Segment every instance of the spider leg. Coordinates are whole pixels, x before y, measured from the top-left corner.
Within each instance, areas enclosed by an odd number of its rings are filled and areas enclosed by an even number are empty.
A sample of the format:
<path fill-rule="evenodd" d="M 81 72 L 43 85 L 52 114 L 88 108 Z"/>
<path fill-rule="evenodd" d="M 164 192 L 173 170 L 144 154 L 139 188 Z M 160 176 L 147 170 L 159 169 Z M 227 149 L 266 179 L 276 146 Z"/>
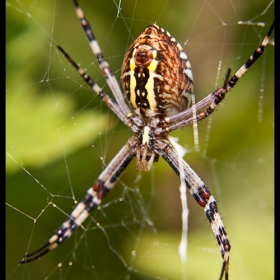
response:
<path fill-rule="evenodd" d="M 130 121 L 120 108 L 120 106 L 112 99 L 105 93 L 102 90 L 99 85 L 95 83 L 93 79 L 82 69 L 78 66 L 75 62 L 66 52 L 62 47 L 58 46 L 57 46 L 59 50 L 65 57 L 68 61 L 76 70 L 87 84 L 90 86 L 92 90 L 96 92 L 97 95 L 101 98 L 103 102 L 105 102 L 108 107 L 118 116 L 120 120 L 130 127 L 131 125 Z"/>
<path fill-rule="evenodd" d="M 86 19 L 82 10 L 79 5 L 77 0 L 73 0 L 76 10 L 77 17 L 79 18 L 82 27 L 89 41 L 90 46 L 98 61 L 99 65 L 104 77 L 105 77 L 106 81 L 122 111 L 125 115 L 129 114 L 131 110 L 129 108 L 124 99 L 116 78 L 110 68 L 108 63 L 105 59 L 100 47 L 96 39 L 88 21 Z"/>
<path fill-rule="evenodd" d="M 25 254 L 19 264 L 25 264 L 33 261 L 39 258 L 55 248 L 69 238 L 77 227 L 82 225 L 89 215 L 91 211 L 95 209 L 100 205 L 102 200 L 115 185 L 122 173 L 133 158 L 135 157 L 136 151 L 135 147 L 137 138 L 133 135 L 100 175 L 93 185 L 89 188 L 81 202 L 77 204 L 77 205 L 68 218 L 59 228 L 56 232 L 48 241 L 48 242 L 38 249 L 33 252 Z"/>
<path fill-rule="evenodd" d="M 228 279 L 229 261 L 230 254 L 230 250 L 231 246 L 221 218 L 217 208 L 217 205 L 215 199 L 207 188 L 204 183 L 187 163 L 183 160 L 182 160 L 173 147 L 169 144 L 167 140 L 163 139 L 164 140 L 157 140 L 155 143 L 155 151 L 168 163 L 178 176 L 182 177 L 179 170 L 183 170 L 184 174 L 185 182 L 188 190 L 200 206 L 203 206 L 205 214 L 209 222 L 218 244 L 220 248 L 221 255 L 223 259 L 223 264 L 220 279 L 225 275 L 225 279 Z"/>
<path fill-rule="evenodd" d="M 225 80 L 223 86 L 217 89 L 205 98 L 196 104 L 191 107 L 191 108 L 187 110 L 186 119 L 180 121 L 174 124 L 169 125 L 166 129 L 166 131 L 170 132 L 194 123 L 198 121 L 200 121 L 204 119 L 214 112 L 214 111 L 216 107 L 224 98 L 226 93 L 228 92 L 227 87 L 230 80 L 230 77 L 231 69 L 229 68 L 226 74 Z M 191 116 L 193 115 L 193 111 L 198 111 L 198 107 L 199 109 L 203 103 L 203 108 L 207 107 L 206 108 L 205 110 L 199 113 L 197 113 L 195 119 Z M 195 109 L 193 109 L 193 107 L 195 105 Z"/>
<path fill-rule="evenodd" d="M 265 48 L 269 41 L 271 35 L 275 27 L 274 22 L 273 22 L 267 34 L 263 40 L 261 44 L 253 53 L 245 63 L 238 69 L 234 75 L 230 79 L 230 69 L 228 69 L 225 80 L 224 85 L 211 93 L 199 102 L 188 109 L 175 115 L 165 118 L 166 123 L 171 124 L 165 129 L 163 129 L 157 132 L 159 133 L 170 132 L 179 128 L 192 124 L 193 122 L 202 120 L 210 115 L 214 111 L 216 107 L 224 98 L 227 92 L 228 92 L 236 85 L 238 81 L 248 70 L 257 60 L 263 53 Z M 193 114 L 193 110 L 197 112 L 196 120 L 192 119 Z M 205 108 L 207 107 L 204 111 L 199 113 L 199 111 Z M 192 107 L 195 106 L 195 109 Z"/>

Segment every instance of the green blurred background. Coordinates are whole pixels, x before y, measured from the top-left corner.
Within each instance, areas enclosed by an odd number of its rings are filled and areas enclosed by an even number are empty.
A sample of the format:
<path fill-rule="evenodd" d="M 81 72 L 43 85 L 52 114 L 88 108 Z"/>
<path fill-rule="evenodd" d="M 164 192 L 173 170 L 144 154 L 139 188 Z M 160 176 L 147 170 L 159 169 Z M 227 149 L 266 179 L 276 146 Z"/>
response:
<path fill-rule="evenodd" d="M 79 201 L 98 175 L 131 135 L 130 131 L 118 121 L 87 87 L 67 62 L 57 51 L 56 44 L 60 45 L 109 93 L 99 69 L 76 17 L 72 1 L 61 0 L 47 1 L 27 1 L 6 1 L 6 260 L 6 279 L 218 279 L 222 261 L 217 244 L 202 210 L 189 194 L 188 260 L 186 264 L 181 263 L 177 252 L 181 233 L 181 207 L 179 197 L 179 180 L 162 159 L 156 164 L 150 173 L 138 173 L 134 160 L 115 188 L 104 201 L 103 206 L 92 214 L 91 218 L 66 243 L 37 261 L 26 265 L 17 265 L 23 254 L 38 248 L 47 241 L 74 207 L 75 200 Z M 274 47 L 269 44 L 264 55 L 242 79 L 214 114 L 209 134 L 207 119 L 199 124 L 200 153 L 194 151 L 192 128 L 188 127 L 173 133 L 188 150 L 185 159 L 206 183 L 217 200 L 232 246 L 230 273 L 231 279 L 274 279 Z M 159 1 L 136 0 L 124 1 L 79 1 L 115 74 L 119 78 L 123 56 L 130 43 L 150 22 L 156 22 L 165 28 L 182 44 L 189 57 L 194 73 L 194 89 L 197 101 L 203 98 L 215 88 L 216 84 L 221 85 L 227 68 L 238 69 L 261 41 L 274 17 L 273 1 Z M 266 23 L 266 27 L 237 25 L 238 20 L 249 20 Z M 260 98 L 262 106 L 262 122 L 258 121 Z M 218 64 L 221 59 L 223 65 L 217 80 Z"/>

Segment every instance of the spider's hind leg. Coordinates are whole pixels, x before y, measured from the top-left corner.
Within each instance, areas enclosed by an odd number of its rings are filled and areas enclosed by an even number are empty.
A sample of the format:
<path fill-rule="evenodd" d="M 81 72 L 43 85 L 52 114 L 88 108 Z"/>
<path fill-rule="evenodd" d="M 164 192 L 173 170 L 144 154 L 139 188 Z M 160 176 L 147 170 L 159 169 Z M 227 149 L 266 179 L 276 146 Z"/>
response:
<path fill-rule="evenodd" d="M 25 254 L 19 264 L 25 264 L 33 261 L 37 259 L 56 248 L 57 246 L 61 244 L 72 235 L 75 229 L 79 226 L 87 219 L 91 212 L 101 204 L 102 200 L 115 185 L 119 178 L 130 162 L 135 157 L 136 151 L 135 147 L 137 140 L 136 136 L 132 136 L 99 176 L 93 185 L 89 188 L 81 202 L 79 202 L 72 212 L 67 220 L 63 223 L 52 237 L 48 240 L 46 244 L 33 252 Z"/>
<path fill-rule="evenodd" d="M 180 156 L 173 147 L 169 144 L 167 140 L 159 140 L 155 142 L 155 149 L 158 154 L 163 157 L 179 177 L 184 178 L 188 190 L 198 204 L 204 208 L 204 211 L 212 229 L 214 235 L 220 248 L 221 255 L 223 259 L 222 271 L 220 276 L 220 280 L 221 280 L 225 274 L 225 279 L 228 279 L 229 262 L 231 246 L 224 226 L 222 220 L 218 211 L 217 204 L 214 198 L 204 183 L 200 178 L 194 171 Z M 179 174 L 183 171 L 184 174 Z"/>

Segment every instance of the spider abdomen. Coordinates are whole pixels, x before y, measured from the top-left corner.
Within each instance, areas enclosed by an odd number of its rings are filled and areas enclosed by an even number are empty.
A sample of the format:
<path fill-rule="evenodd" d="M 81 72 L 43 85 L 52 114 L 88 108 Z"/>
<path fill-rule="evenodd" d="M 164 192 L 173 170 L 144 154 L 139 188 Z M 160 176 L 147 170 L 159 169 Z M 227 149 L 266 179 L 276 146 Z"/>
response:
<path fill-rule="evenodd" d="M 160 114 L 164 117 L 176 114 L 186 109 L 190 102 L 190 95 L 192 92 L 193 78 L 190 64 L 186 55 L 181 46 L 167 31 L 155 24 L 150 24 L 133 43 L 128 50 L 124 59 L 122 70 L 122 77 L 124 92 L 125 96 L 136 113 L 144 118 L 150 119 Z"/>

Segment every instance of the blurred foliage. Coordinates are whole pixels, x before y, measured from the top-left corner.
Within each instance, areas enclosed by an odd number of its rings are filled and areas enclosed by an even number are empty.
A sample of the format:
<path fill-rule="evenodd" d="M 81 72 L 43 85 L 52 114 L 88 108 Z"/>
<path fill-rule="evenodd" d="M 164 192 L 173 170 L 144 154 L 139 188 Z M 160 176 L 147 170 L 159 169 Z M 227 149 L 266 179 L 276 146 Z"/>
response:
<path fill-rule="evenodd" d="M 6 248 L 6 279 L 181 279 L 185 273 L 187 279 L 217 279 L 222 261 L 210 228 L 202 210 L 189 195 L 188 201 L 190 210 L 188 241 L 188 262 L 182 265 L 177 252 L 181 231 L 181 209 L 178 190 L 179 180 L 162 160 L 155 164 L 152 172 L 139 174 L 133 161 L 123 176 L 122 180 L 104 201 L 104 206 L 93 214 L 84 225 L 85 230 L 80 229 L 63 245 L 34 263 L 19 267 L 18 262 L 26 251 L 32 251 L 46 242 L 74 207 L 75 200 L 79 201 L 98 175 L 131 135 L 130 131 L 116 119 L 84 83 L 77 74 L 57 50 L 56 45 L 60 45 L 109 93 L 108 89 L 77 19 L 72 2 L 64 0 L 49 1 L 6 1 Z M 207 128 L 210 123 L 206 120 L 199 124 L 199 131 L 201 152 L 194 152 L 192 128 L 185 128 L 173 133 L 189 151 L 185 157 L 187 161 L 208 185 L 218 202 L 232 245 L 230 275 L 232 279 L 273 279 L 274 245 L 274 47 L 269 44 L 264 55 L 242 79 L 214 114 L 209 135 Z M 222 83 L 227 66 L 234 71 L 240 67 L 261 41 L 273 19 L 273 4 L 262 14 L 270 2 L 262 0 L 256 1 L 160 1 L 122 1 L 79 1 L 115 74 L 119 78 L 123 55 L 133 39 L 151 22 L 156 22 L 165 28 L 183 45 L 190 59 L 194 74 L 194 87 L 197 102 Z M 264 22 L 266 27 L 237 25 L 238 20 Z M 257 122 L 260 99 L 262 103 L 262 122 Z M 221 72 L 216 83 L 218 62 L 222 60 Z M 263 87 L 263 98 L 259 98 Z"/>

